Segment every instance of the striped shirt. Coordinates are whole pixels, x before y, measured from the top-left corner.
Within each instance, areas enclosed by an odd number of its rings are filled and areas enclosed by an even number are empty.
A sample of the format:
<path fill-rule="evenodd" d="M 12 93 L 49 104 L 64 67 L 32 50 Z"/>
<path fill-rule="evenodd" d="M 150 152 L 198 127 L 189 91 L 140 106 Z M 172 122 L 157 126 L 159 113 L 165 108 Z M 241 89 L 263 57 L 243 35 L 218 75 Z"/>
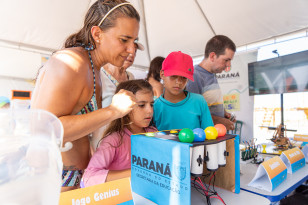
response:
<path fill-rule="evenodd" d="M 215 74 L 209 72 L 200 66 L 199 65 L 195 65 L 194 76 L 194 82 L 193 82 L 189 80 L 189 81 L 187 85 L 186 90 L 193 93 L 197 93 L 203 95 L 207 103 L 209 108 L 212 115 L 215 115 L 220 117 L 224 117 L 224 113 L 223 96 Z"/>

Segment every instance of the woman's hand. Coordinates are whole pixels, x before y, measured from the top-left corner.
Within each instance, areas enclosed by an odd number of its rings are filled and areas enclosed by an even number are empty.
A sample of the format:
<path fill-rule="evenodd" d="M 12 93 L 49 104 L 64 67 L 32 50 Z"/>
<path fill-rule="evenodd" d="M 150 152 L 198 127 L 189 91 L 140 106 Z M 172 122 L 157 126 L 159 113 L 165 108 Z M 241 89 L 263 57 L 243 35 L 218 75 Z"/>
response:
<path fill-rule="evenodd" d="M 133 109 L 136 104 L 136 100 L 135 96 L 132 92 L 124 90 L 120 90 L 118 93 L 113 96 L 111 105 L 109 107 L 115 111 L 116 115 L 118 115 L 118 118 L 122 117 L 126 115 Z"/>

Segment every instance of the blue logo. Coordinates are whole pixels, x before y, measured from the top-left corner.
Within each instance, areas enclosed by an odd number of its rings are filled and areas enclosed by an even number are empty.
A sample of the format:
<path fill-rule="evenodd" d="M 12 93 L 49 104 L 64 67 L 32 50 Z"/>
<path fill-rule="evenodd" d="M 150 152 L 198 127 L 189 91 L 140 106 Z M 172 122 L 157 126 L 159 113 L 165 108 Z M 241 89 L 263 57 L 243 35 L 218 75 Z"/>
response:
<path fill-rule="evenodd" d="M 174 165 L 173 167 L 173 171 L 175 176 L 182 181 L 183 180 L 186 178 L 186 167 L 185 167 Z"/>

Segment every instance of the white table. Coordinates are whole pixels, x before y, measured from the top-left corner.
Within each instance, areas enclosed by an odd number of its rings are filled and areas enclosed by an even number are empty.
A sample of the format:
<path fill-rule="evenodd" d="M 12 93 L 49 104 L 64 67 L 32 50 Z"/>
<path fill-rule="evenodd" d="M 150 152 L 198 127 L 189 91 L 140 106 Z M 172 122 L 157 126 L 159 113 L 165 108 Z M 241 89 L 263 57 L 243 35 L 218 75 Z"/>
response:
<path fill-rule="evenodd" d="M 252 187 L 248 186 L 248 185 L 254 177 L 258 167 L 258 165 L 253 164 L 249 163 L 251 164 L 241 164 L 241 170 L 240 183 L 241 191 L 243 190 L 263 196 L 267 198 L 272 202 L 279 201 L 290 193 L 300 185 L 305 182 L 308 178 L 308 166 L 306 163 L 306 166 L 300 169 L 293 174 L 287 174 L 287 179 L 284 181 L 276 188 L 271 192 L 270 192 Z"/>
<path fill-rule="evenodd" d="M 266 205 L 270 204 L 270 201 L 266 198 L 243 190 L 241 190 L 239 194 L 236 194 L 229 191 L 218 188 L 214 188 L 227 205 L 248 205 L 246 204 L 253 205 Z M 206 198 L 193 188 L 191 190 L 191 205 L 202 205 L 207 204 L 206 199 Z M 133 197 L 134 199 L 135 205 L 153 205 L 156 204 L 147 199 L 135 193 L 133 193 Z M 211 200 L 211 204 L 214 205 L 223 205 L 223 204 L 219 199 L 213 198 Z"/>

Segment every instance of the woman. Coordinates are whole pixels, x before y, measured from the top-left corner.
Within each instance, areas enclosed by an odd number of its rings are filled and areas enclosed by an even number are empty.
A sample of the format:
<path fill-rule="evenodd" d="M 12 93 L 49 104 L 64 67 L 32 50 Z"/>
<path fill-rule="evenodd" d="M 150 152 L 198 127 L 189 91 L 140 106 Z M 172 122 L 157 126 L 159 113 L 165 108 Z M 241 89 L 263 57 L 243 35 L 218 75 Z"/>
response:
<path fill-rule="evenodd" d="M 151 61 L 149 71 L 146 80 L 150 83 L 153 88 L 154 96 L 155 99 L 160 97 L 159 96 L 163 93 L 163 86 L 160 82 L 161 78 L 160 77 L 160 71 L 162 68 L 162 64 L 165 58 L 160 56 L 156 57 Z"/>
<path fill-rule="evenodd" d="M 134 60 L 136 56 L 137 49 L 144 50 L 143 46 L 139 43 L 135 45 L 135 52 L 131 54 L 130 53 L 128 57 L 124 62 L 124 64 L 120 67 L 115 66 L 111 64 L 107 64 L 102 67 L 101 70 L 100 74 L 102 82 L 102 107 L 106 107 L 110 105 L 113 96 L 115 92 L 116 88 L 119 83 L 124 82 L 128 80 L 133 80 L 134 78 L 133 74 L 126 70 L 134 63 Z"/>
<path fill-rule="evenodd" d="M 107 107 L 111 104 L 112 100 L 112 98 L 114 95 L 117 87 L 119 83 L 134 79 L 134 78 L 133 74 L 126 70 L 133 64 L 136 55 L 137 49 L 141 50 L 145 50 L 142 44 L 137 42 L 135 44 L 135 51 L 132 55 L 131 53 L 124 62 L 123 66 L 119 67 L 109 64 L 104 65 L 101 69 L 100 75 L 102 83 L 102 108 Z M 102 136 L 106 128 L 106 124 L 105 126 L 95 131 L 90 139 L 91 151 L 93 152 L 95 151 Z"/>
<path fill-rule="evenodd" d="M 100 68 L 108 62 L 116 66 L 121 67 L 129 55 L 135 53 L 135 42 L 138 38 L 140 16 L 132 5 L 123 0 L 104 1 L 99 0 L 90 7 L 86 15 L 83 28 L 77 33 L 72 35 L 66 40 L 64 49 L 57 52 L 53 55 L 40 71 L 35 88 L 32 100 L 32 108 L 44 109 L 56 115 L 62 122 L 64 129 L 64 137 L 63 142 L 73 142 L 73 148 L 62 154 L 63 163 L 62 184 L 62 191 L 72 190 L 78 188 L 83 171 L 87 167 L 90 157 L 90 149 L 88 135 L 100 127 L 116 119 L 124 116 L 131 111 L 135 104 L 135 97 L 131 92 L 123 90 L 113 97 L 112 102 L 107 108 L 101 108 L 101 97 Z"/>
<path fill-rule="evenodd" d="M 116 88 L 118 84 L 125 81 L 134 79 L 134 78 L 133 74 L 127 71 L 127 68 L 131 66 L 133 64 L 136 53 L 137 48 L 137 44 L 136 47 L 134 54 L 130 54 L 124 62 L 123 66 L 120 67 L 109 64 L 103 65 L 105 66 L 101 68 L 100 76 L 102 83 L 102 106 L 103 108 L 107 107 L 111 104 L 113 96 L 114 96 Z M 95 151 L 107 125 L 105 125 L 94 132 L 91 138 L 90 137 L 91 153 Z"/>

